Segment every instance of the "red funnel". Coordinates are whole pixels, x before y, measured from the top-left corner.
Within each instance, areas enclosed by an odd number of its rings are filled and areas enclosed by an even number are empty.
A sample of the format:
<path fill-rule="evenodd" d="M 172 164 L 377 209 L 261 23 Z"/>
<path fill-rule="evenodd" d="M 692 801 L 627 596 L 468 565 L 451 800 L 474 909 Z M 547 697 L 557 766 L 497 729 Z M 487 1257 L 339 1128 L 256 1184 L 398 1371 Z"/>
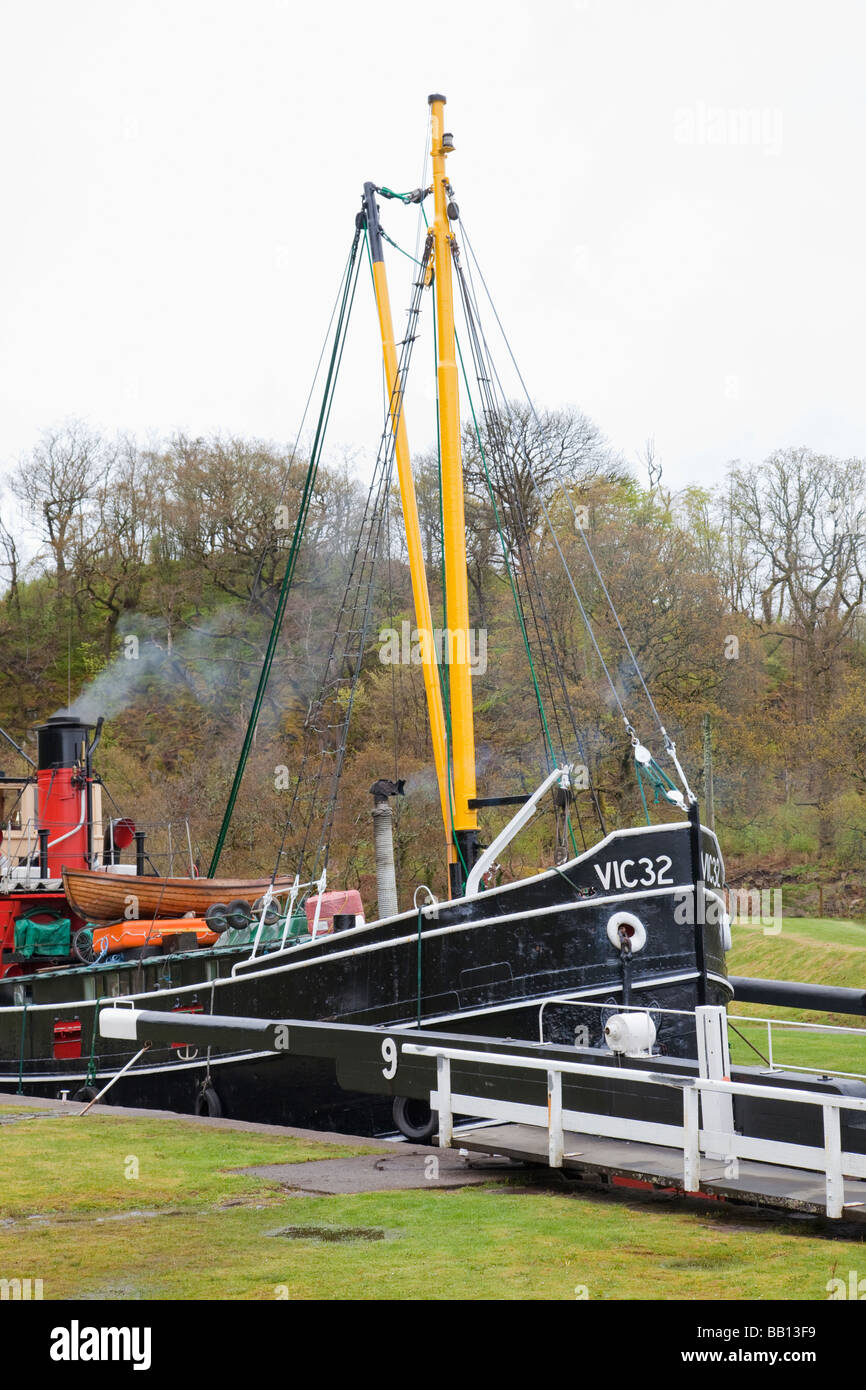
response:
<path fill-rule="evenodd" d="M 121 850 L 129 846 L 134 838 L 136 827 L 134 822 L 126 817 L 113 822 L 112 831 L 113 844 L 116 849 Z"/>

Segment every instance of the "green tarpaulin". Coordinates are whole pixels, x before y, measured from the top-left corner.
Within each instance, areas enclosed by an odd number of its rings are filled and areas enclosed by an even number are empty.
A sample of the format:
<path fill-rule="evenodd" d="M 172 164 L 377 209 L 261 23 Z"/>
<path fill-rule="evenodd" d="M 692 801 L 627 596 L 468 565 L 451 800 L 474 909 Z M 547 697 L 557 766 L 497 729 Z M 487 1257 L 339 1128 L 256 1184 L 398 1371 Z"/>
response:
<path fill-rule="evenodd" d="M 53 957 L 65 957 L 70 954 L 71 944 L 71 920 L 61 919 L 48 923 L 36 923 L 25 917 L 17 920 L 15 924 L 14 949 L 19 956 L 28 959 L 34 956 Z"/>

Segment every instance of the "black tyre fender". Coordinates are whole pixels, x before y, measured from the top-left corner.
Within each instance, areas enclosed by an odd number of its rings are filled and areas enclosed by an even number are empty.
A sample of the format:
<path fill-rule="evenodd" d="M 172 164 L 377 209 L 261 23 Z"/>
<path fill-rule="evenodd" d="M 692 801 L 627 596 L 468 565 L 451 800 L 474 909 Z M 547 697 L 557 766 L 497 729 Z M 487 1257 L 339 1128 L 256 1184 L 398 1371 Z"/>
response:
<path fill-rule="evenodd" d="M 399 1097 L 394 1100 L 393 1109 L 394 1122 L 401 1134 L 407 1139 L 413 1142 L 423 1144 L 429 1143 L 438 1130 L 438 1112 L 433 1112 L 427 1102 L 416 1098 Z"/>
<path fill-rule="evenodd" d="M 264 926 L 274 926 L 280 921 L 281 917 L 280 905 L 278 901 L 272 899 L 265 910 L 264 905 L 264 896 L 260 896 L 252 905 L 252 925 L 257 925 L 264 909 Z"/>
<path fill-rule="evenodd" d="M 197 1092 L 195 1104 L 195 1115 L 213 1118 L 222 1117 L 223 1112 L 222 1104 L 213 1086 L 209 1083 L 205 1083 Z"/>
<path fill-rule="evenodd" d="M 230 902 L 225 913 L 225 919 L 228 927 L 238 930 L 244 930 L 252 924 L 253 912 L 249 901 L 238 899 Z"/>
<path fill-rule="evenodd" d="M 227 904 L 217 902 L 210 905 L 206 910 L 204 916 L 206 922 L 211 929 L 219 934 L 227 930 L 228 924 L 226 917 L 228 910 Z"/>
<path fill-rule="evenodd" d="M 95 1099 L 98 1093 L 96 1088 L 88 1084 L 72 1093 L 70 1100 L 77 1103 L 87 1103 Z"/>

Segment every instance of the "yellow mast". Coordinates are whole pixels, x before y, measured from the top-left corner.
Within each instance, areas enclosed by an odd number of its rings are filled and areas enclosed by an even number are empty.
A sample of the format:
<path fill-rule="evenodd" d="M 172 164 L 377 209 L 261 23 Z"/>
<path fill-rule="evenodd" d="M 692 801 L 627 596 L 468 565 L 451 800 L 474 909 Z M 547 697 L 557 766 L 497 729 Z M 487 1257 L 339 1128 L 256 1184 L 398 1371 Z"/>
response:
<path fill-rule="evenodd" d="M 431 736 L 445 832 L 446 852 L 449 864 L 458 858 L 451 837 L 446 729 L 435 645 L 433 640 L 432 617 L 404 410 L 387 279 L 376 202 L 376 188 L 371 182 L 364 185 L 364 205 L 389 398 L 398 474 L 425 689 L 430 719 Z"/>
<path fill-rule="evenodd" d="M 433 225 L 434 249 L 434 284 L 437 314 L 437 361 L 445 581 L 451 724 L 452 812 L 455 845 L 462 861 L 452 867 L 452 891 L 462 891 L 463 880 L 475 861 L 477 813 L 470 804 L 476 795 L 476 773 L 469 642 L 468 588 L 458 375 L 456 358 L 451 255 L 452 236 L 448 214 L 449 192 L 445 161 L 454 144 L 444 128 L 445 96 L 434 94 L 428 98 L 431 111 L 431 147 L 435 217 Z"/>
<path fill-rule="evenodd" d="M 477 855 L 476 775 L 469 635 L 468 587 L 459 395 L 452 285 L 452 239 L 448 209 L 450 198 L 445 161 L 454 144 L 444 130 L 444 95 L 430 95 L 434 207 L 433 240 L 433 276 L 437 315 L 437 362 L 446 614 L 447 630 L 443 635 L 443 658 L 448 664 L 450 750 L 441 692 L 429 596 L 399 376 L 399 371 L 374 185 L 364 184 L 364 212 L 369 240 L 403 511 L 432 742 L 445 830 L 452 896 L 459 896 Z"/>

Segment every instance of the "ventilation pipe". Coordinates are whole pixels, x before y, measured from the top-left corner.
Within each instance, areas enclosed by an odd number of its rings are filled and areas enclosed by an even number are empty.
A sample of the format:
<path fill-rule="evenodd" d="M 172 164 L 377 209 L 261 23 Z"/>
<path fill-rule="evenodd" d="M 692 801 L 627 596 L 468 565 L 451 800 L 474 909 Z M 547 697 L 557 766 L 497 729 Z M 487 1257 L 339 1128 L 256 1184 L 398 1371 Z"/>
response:
<path fill-rule="evenodd" d="M 393 841 L 393 817 L 389 797 L 396 795 L 404 795 L 405 782 L 380 779 L 369 789 L 374 799 L 372 812 L 378 900 L 378 913 L 380 920 L 396 916 L 399 912 L 397 893 Z"/>

